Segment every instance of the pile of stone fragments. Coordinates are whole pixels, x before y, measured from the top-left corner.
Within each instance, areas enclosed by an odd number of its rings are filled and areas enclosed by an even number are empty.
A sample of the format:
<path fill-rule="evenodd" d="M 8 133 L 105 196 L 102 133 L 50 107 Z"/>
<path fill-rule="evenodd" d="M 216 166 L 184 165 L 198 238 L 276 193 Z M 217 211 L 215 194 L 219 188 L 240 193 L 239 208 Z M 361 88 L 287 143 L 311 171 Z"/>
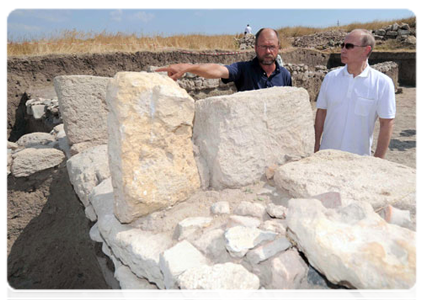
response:
<path fill-rule="evenodd" d="M 399 24 L 395 23 L 388 26 L 377 30 L 373 30 L 372 32 L 376 40 L 381 40 L 396 39 L 406 44 L 416 45 L 416 32 L 415 28 L 411 28 L 409 24 L 403 23 Z"/>
<path fill-rule="evenodd" d="M 255 45 L 255 35 L 251 34 L 245 34 L 245 35 L 238 39 L 239 38 L 235 38 L 235 42 L 237 46 L 240 50 L 245 50 L 254 49 Z"/>
<path fill-rule="evenodd" d="M 409 288 L 414 285 L 416 273 L 415 256 L 415 169 L 384 160 L 330 150 L 313 153 L 314 134 L 312 112 L 307 91 L 303 88 L 283 87 L 212 97 L 195 101 L 172 80 L 159 74 L 122 72 L 111 78 L 88 76 L 58 76 L 54 81 L 64 125 L 37 142 L 38 147 L 31 144 L 32 136 L 23 136 L 17 145 L 10 145 L 13 159 L 11 171 L 17 173 L 17 166 L 31 163 L 17 163 L 20 153 L 32 147 L 34 152 L 46 149 L 63 149 L 67 154 L 67 169 L 76 193 L 85 207 L 86 216 L 95 223 L 90 232 L 91 239 L 103 244 L 103 250 L 114 263 L 114 275 L 122 288 L 157 289 L 318 289 L 340 288 L 383 289 Z M 62 148 L 59 138 L 68 143 Z"/>

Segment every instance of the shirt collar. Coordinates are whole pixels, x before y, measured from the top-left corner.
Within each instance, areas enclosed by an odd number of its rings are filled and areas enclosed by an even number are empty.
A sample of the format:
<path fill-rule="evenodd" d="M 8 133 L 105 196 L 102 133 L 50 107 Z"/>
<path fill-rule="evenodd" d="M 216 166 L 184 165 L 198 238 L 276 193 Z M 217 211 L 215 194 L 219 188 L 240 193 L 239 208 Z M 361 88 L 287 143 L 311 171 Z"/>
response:
<path fill-rule="evenodd" d="M 367 59 L 367 64 L 366 68 L 356 77 L 367 77 L 369 76 L 370 68 L 368 61 Z M 343 75 L 346 76 L 350 76 L 353 75 L 349 73 L 347 69 L 347 66 L 349 65 L 345 65 L 343 69 Z"/>
<path fill-rule="evenodd" d="M 259 63 L 257 56 L 252 60 L 252 61 L 256 69 L 257 68 L 260 72 L 264 72 Z M 276 67 L 272 74 L 276 74 L 280 72 L 280 66 L 276 60 L 275 59 L 275 63 Z"/>

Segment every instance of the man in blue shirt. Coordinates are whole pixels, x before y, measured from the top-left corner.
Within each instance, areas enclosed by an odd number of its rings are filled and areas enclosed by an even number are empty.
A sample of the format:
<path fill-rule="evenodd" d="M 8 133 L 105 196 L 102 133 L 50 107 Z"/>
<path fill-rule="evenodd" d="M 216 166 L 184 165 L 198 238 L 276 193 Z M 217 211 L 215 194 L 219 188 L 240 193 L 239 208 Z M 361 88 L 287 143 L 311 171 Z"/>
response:
<path fill-rule="evenodd" d="M 181 77 L 187 72 L 189 72 L 205 78 L 221 78 L 224 83 L 234 82 L 238 91 L 254 90 L 276 86 L 292 86 L 291 74 L 283 67 L 278 64 L 276 60 L 280 43 L 279 42 L 278 34 L 275 30 L 268 28 L 263 28 L 257 32 L 256 36 L 255 47 L 256 56 L 253 60 L 245 62 L 239 62 L 224 66 L 217 64 L 177 64 L 155 70 L 158 72 L 166 71 L 171 78 L 175 80 Z"/>

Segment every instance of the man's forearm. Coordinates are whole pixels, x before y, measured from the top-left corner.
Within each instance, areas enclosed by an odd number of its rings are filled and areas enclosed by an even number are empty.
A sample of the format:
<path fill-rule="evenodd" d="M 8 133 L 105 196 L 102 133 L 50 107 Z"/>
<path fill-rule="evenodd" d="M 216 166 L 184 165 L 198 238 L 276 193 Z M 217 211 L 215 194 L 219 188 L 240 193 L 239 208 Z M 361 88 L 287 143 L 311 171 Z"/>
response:
<path fill-rule="evenodd" d="M 319 151 L 320 147 L 321 136 L 322 136 L 326 114 L 327 110 L 323 109 L 317 109 L 315 121 L 315 126 L 314 124 L 315 130 L 315 143 L 314 152 L 315 152 Z"/>
<path fill-rule="evenodd" d="M 391 137 L 393 131 L 394 119 L 380 119 L 380 128 L 377 145 L 376 150 L 374 155 L 375 157 L 384 158 L 388 149 Z"/>
<path fill-rule="evenodd" d="M 225 79 L 229 78 L 229 73 L 228 69 L 224 66 L 218 64 L 209 63 L 205 64 L 193 64 L 188 67 L 186 72 L 189 72 L 208 79 L 214 79 L 225 78 Z"/>

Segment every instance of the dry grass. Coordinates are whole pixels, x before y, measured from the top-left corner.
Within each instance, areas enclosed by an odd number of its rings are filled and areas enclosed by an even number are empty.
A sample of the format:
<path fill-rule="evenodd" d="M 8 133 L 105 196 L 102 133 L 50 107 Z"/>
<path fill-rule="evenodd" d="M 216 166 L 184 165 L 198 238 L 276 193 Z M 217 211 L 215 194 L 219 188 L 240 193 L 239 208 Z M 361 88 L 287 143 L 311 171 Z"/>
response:
<path fill-rule="evenodd" d="M 74 31 L 62 31 L 57 36 L 47 37 L 37 40 L 33 40 L 29 39 L 18 42 L 8 42 L 7 53 L 9 57 L 16 56 L 30 56 L 52 54 L 104 53 L 109 52 L 163 51 L 169 49 L 208 50 L 213 50 L 217 49 L 226 50 L 237 50 L 235 40 L 236 37 L 240 37 L 242 35 L 213 35 L 209 36 L 197 34 L 185 35 L 179 35 L 167 37 L 161 36 L 139 36 L 120 33 L 113 34 L 105 32 L 98 33 L 84 32 Z M 386 21 L 376 21 L 368 23 L 354 23 L 343 26 L 337 27 L 316 28 L 299 26 L 295 27 L 285 27 L 276 30 L 280 33 L 281 44 L 282 48 L 290 48 L 289 38 L 313 34 L 326 31 L 342 29 L 348 31 L 358 28 L 371 29 L 382 28 L 395 22 L 399 23 L 404 22 L 415 26 L 416 20 L 415 16 L 405 19 Z M 395 44 L 391 46 L 395 49 Z"/>

